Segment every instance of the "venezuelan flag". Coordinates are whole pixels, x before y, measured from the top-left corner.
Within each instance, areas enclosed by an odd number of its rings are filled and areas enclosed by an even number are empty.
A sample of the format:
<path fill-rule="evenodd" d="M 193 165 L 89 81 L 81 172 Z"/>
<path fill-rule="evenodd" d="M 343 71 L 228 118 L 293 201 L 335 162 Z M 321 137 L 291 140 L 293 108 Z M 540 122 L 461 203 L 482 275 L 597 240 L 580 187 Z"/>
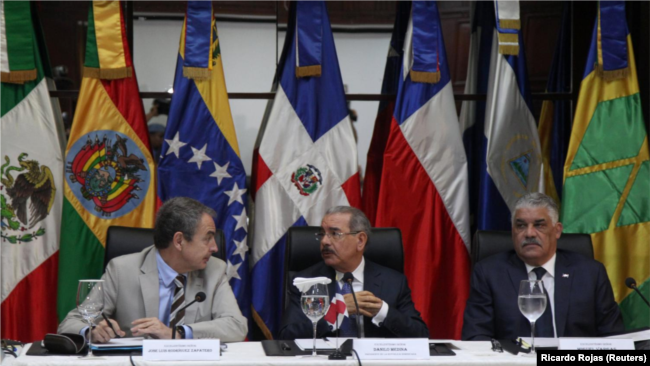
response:
<path fill-rule="evenodd" d="M 615 297 L 621 308 L 626 327 L 632 329 L 650 325 L 650 313 L 640 297 L 625 286 L 625 277 L 634 277 L 639 283 L 638 287 L 646 296 L 650 295 L 650 160 L 647 132 L 644 125 L 633 48 L 625 18 L 625 3 L 621 1 L 599 2 L 599 11 L 593 34 L 585 72 L 582 82 L 564 172 L 564 188 L 562 202 L 562 219 L 565 233 L 591 233 L 596 258 L 605 265 L 613 288 Z"/>
<path fill-rule="evenodd" d="M 65 175 L 63 213 L 60 247 L 58 314 L 60 320 L 75 306 L 78 279 L 100 278 L 103 272 L 103 264 L 107 230 L 109 226 L 153 227 L 156 199 L 154 164 L 151 153 L 144 111 L 126 38 L 120 1 L 94 1 L 89 9 L 88 28 L 84 73 L 76 111 L 65 155 Z"/>
<path fill-rule="evenodd" d="M 250 320 L 251 313 L 248 256 L 248 242 L 246 174 L 241 160 L 236 133 L 231 113 L 223 69 L 220 45 L 212 3 L 201 1 L 189 1 L 181 34 L 179 52 L 174 80 L 174 89 L 161 157 L 158 169 L 159 177 L 158 194 L 163 201 L 179 196 L 192 197 L 216 211 L 215 225 L 224 232 L 226 248 L 226 274 L 241 311 Z"/>

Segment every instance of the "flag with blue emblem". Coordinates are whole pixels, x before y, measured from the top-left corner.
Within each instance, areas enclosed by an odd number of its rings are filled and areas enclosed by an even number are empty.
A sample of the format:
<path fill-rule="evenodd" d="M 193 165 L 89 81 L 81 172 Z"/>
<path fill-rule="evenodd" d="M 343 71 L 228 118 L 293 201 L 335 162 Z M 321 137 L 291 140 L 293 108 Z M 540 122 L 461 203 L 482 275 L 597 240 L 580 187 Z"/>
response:
<path fill-rule="evenodd" d="M 490 3 L 478 2 L 474 16 L 470 68 L 468 72 L 468 92 L 487 92 L 486 103 L 478 102 L 464 103 L 460 118 L 466 150 L 470 163 L 471 201 L 477 230 L 510 230 L 510 211 L 519 197 L 526 193 L 539 191 L 542 162 L 540 144 L 533 113 L 527 74 L 524 47 L 520 29 L 518 1 L 497 1 L 492 9 Z M 485 65 L 489 65 L 489 75 L 485 79 Z"/>
<path fill-rule="evenodd" d="M 463 101 L 459 121 L 463 135 L 463 140 L 468 162 L 469 190 L 469 206 L 473 224 L 471 230 L 510 230 L 509 210 L 487 171 L 487 138 L 485 134 L 485 115 L 486 101 L 482 100 Z M 474 3 L 471 8 L 471 25 L 470 48 L 465 89 L 465 94 L 487 94 L 490 71 L 490 65 L 495 27 L 494 6 L 492 2 L 479 1 Z"/>
<path fill-rule="evenodd" d="M 186 18 L 182 30 L 169 116 L 158 171 L 159 175 L 158 188 L 159 196 L 163 201 L 178 196 L 191 197 L 214 209 L 217 214 L 214 224 L 225 233 L 227 277 L 243 314 L 250 319 L 250 289 L 248 279 L 247 213 L 246 176 L 241 159 L 229 104 L 223 71 L 219 40 L 211 2 L 188 1 Z"/>
<path fill-rule="evenodd" d="M 360 206 L 360 187 L 356 145 L 345 101 L 343 85 L 325 2 L 292 2 L 286 39 L 276 77 L 277 92 L 260 131 L 254 153 L 253 186 L 255 205 L 252 246 L 252 290 L 253 317 L 267 339 L 276 336 L 280 327 L 286 233 L 291 226 L 320 225 L 326 209 L 340 205 Z"/>

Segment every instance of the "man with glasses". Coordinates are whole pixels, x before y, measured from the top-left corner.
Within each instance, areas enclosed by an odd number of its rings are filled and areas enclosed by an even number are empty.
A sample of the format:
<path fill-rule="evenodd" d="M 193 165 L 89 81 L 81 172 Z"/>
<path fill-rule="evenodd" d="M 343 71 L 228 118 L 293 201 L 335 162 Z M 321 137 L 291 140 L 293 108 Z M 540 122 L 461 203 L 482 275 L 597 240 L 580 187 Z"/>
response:
<path fill-rule="evenodd" d="M 370 224 L 364 213 L 354 207 L 339 206 L 328 209 L 321 223 L 322 231 L 315 236 L 320 242 L 320 248 L 323 261 L 299 273 L 295 276 L 308 278 L 324 276 L 332 279 L 329 289 L 331 299 L 336 293 L 342 294 L 350 317 L 339 324 L 340 336 L 391 337 L 403 338 L 408 337 L 428 338 L 428 329 L 414 306 L 406 278 L 403 274 L 365 259 L 363 255 L 371 229 Z M 290 301 L 284 313 L 279 339 L 311 338 L 313 334 L 312 322 L 302 313 L 300 302 L 301 294 L 295 286 L 291 285 L 288 290 L 290 294 Z M 325 319 L 321 319 L 317 325 L 317 337 L 330 336 L 337 336 Z M 345 273 L 351 273 L 353 278 L 351 288 L 349 283 L 342 280 Z M 355 292 L 359 308 L 358 315 L 351 292 Z M 357 315 L 362 328 L 357 329 Z"/>

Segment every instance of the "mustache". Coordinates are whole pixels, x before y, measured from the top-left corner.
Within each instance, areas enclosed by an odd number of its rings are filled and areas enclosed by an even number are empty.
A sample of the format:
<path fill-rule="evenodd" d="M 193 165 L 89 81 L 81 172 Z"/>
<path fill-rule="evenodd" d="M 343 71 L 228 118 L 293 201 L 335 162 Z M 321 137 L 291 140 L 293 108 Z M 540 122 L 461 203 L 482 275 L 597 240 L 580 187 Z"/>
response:
<path fill-rule="evenodd" d="M 541 246 L 541 244 L 537 238 L 527 238 L 522 242 L 521 247 L 522 247 L 526 245 L 533 244 L 540 246 Z"/>
<path fill-rule="evenodd" d="M 336 252 L 330 246 L 326 246 L 321 249 L 321 254 L 336 254 Z"/>

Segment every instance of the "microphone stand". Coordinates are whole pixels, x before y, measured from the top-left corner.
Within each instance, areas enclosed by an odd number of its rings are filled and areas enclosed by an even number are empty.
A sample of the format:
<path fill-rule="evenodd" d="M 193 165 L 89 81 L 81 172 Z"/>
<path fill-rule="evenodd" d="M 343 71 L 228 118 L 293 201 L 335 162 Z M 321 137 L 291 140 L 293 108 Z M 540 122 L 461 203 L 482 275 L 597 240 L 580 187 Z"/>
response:
<path fill-rule="evenodd" d="M 350 283 L 353 281 L 349 281 L 350 287 L 351 287 L 351 291 L 355 305 L 357 314 L 356 313 L 357 333 L 357 338 L 359 339 L 361 338 L 360 333 L 361 335 L 360 314 L 358 303 L 356 297 L 355 292 L 352 288 L 352 284 Z"/>
<path fill-rule="evenodd" d="M 631 277 L 626 279 L 626 286 L 631 289 L 635 290 L 638 294 L 649 307 L 650 307 L 650 304 L 644 295 L 641 293 L 636 284 L 636 281 Z"/>
<path fill-rule="evenodd" d="M 178 312 L 182 311 L 186 309 L 193 304 L 197 302 L 202 302 L 205 300 L 206 296 L 204 292 L 200 292 L 198 293 L 197 293 L 194 300 L 177 311 Z M 172 328 L 172 333 L 171 340 L 175 339 L 177 325 Z"/>

